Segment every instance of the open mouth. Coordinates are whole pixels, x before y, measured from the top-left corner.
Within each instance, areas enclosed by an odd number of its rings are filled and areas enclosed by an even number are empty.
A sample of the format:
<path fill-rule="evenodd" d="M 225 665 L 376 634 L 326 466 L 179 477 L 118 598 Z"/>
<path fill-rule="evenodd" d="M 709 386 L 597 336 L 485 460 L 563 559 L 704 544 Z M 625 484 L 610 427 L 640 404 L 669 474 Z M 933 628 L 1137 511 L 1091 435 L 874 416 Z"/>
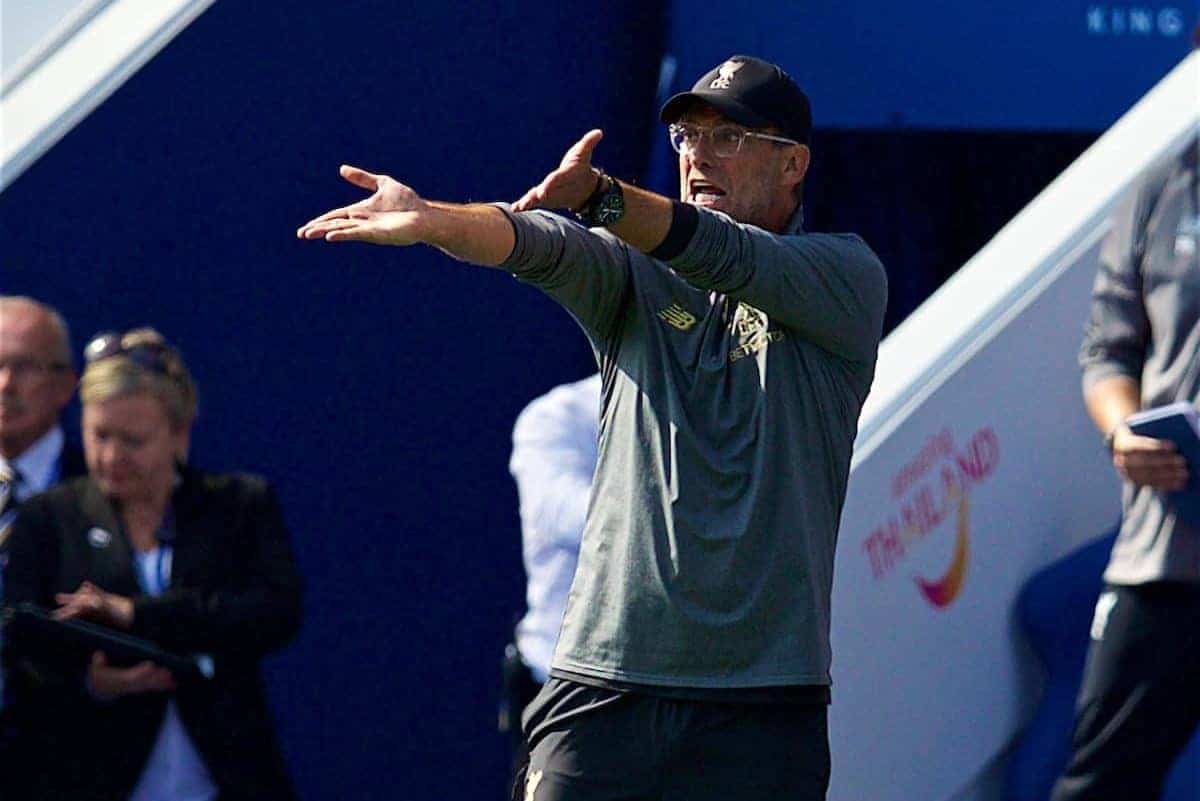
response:
<path fill-rule="evenodd" d="M 710 205 L 717 202 L 726 195 L 725 191 L 714 184 L 704 181 L 694 181 L 689 185 L 690 201 L 699 205 Z"/>

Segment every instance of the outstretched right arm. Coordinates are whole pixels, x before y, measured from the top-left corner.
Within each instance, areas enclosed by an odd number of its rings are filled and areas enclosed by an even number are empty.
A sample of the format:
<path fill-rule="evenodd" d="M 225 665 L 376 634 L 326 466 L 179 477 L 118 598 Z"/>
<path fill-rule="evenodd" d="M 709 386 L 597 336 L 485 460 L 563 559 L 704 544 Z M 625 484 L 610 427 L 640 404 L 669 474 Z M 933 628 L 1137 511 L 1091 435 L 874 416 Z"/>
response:
<path fill-rule="evenodd" d="M 596 179 L 590 168 L 570 168 L 566 179 L 557 173 L 550 192 L 532 200 L 529 195 L 509 210 L 490 204 L 454 204 L 424 200 L 411 188 L 391 178 L 344 165 L 339 172 L 349 182 L 372 193 L 356 203 L 328 211 L 297 229 L 298 238 L 333 242 L 356 241 L 398 246 L 422 243 L 439 248 L 452 257 L 478 265 L 501 268 L 545 291 L 572 312 L 588 331 L 602 336 L 609 330 L 622 299 L 628 277 L 629 261 L 626 245 L 617 238 L 589 230 L 557 215 L 531 211 L 542 201 L 564 202 L 570 189 L 581 203 L 591 191 Z M 597 131 L 573 147 L 563 163 L 571 160 L 572 153 L 599 139 Z"/>
<path fill-rule="evenodd" d="M 421 243 L 437 247 L 456 259 L 491 267 L 499 266 L 511 253 L 515 244 L 515 234 L 511 224 L 503 212 L 494 206 L 478 204 L 464 205 L 427 201 L 410 188 L 388 176 L 375 174 L 344 164 L 340 169 L 341 176 L 354 185 L 372 192 L 370 196 L 356 203 L 329 211 L 304 224 L 297 231 L 297 238 L 312 240 L 323 239 L 328 242 L 359 241 L 385 245 L 404 246 Z"/>

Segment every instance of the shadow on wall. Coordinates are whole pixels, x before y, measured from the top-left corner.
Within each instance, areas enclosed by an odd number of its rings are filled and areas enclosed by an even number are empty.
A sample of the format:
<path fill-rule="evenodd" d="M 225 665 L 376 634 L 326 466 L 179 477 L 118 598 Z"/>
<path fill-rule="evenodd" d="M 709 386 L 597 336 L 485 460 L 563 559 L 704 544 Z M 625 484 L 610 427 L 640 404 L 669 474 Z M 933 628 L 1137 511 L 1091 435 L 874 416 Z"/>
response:
<path fill-rule="evenodd" d="M 1005 801 L 1046 801 L 1069 756 L 1075 702 L 1082 681 L 1093 611 L 1103 587 L 1102 575 L 1116 536 L 1115 530 L 1036 573 L 1025 586 L 1017 601 L 1017 617 L 1046 673 L 1045 691 L 1036 713 L 1014 749 L 1008 766 Z M 1200 796 L 1200 730 L 1171 770 L 1161 801 L 1196 801 Z"/>

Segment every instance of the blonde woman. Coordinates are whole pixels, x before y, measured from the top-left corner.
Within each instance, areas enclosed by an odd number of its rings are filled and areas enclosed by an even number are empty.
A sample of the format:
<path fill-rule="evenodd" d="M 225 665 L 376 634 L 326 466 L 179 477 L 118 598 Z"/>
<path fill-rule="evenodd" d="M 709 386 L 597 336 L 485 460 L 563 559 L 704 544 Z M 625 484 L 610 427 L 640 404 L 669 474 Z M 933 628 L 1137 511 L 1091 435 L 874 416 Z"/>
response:
<path fill-rule="evenodd" d="M 192 801 L 294 798 L 294 793 L 277 748 L 259 674 L 260 657 L 285 645 L 296 634 L 301 618 L 301 584 L 275 494 L 263 479 L 246 475 L 208 475 L 187 465 L 189 439 L 197 402 L 195 385 L 178 352 L 152 329 L 97 336 L 87 347 L 81 386 L 83 440 L 89 474 L 24 503 L 13 531 L 5 584 L 8 603 L 31 602 L 53 610 L 59 619 L 83 619 L 151 640 L 170 651 L 200 655 L 212 669 L 211 680 L 183 680 L 154 663 L 114 664 L 100 651 L 75 664 L 47 663 L 45 652 L 24 652 L 19 637 L 9 647 L 11 709 L 18 732 L 16 770 L 4 769 L 15 798 L 156 801 Z"/>

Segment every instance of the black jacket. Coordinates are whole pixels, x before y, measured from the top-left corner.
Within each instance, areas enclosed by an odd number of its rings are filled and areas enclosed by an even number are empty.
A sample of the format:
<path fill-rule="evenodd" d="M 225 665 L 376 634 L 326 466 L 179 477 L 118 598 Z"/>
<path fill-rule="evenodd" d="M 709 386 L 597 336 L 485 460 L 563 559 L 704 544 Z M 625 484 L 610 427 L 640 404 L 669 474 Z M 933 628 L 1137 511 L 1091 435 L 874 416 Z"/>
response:
<path fill-rule="evenodd" d="M 169 590 L 157 597 L 142 595 L 133 566 L 133 552 L 112 505 L 88 477 L 72 480 L 26 502 L 11 534 L 4 586 L 7 603 L 31 602 L 54 609 L 54 593 L 73 591 L 86 579 L 108 591 L 135 598 L 133 633 L 177 652 L 211 654 L 216 668 L 212 681 L 184 683 L 173 693 L 182 721 L 220 791 L 222 799 L 289 799 L 295 796 L 277 748 L 259 671 L 260 657 L 285 645 L 296 633 L 301 619 L 302 591 L 289 540 L 274 493 L 263 479 L 249 476 L 211 476 L 186 468 L 172 500 L 176 533 Z M 11 711 L 17 734 L 15 769 L 0 771 L 0 782 L 16 782 L 14 798 L 125 800 L 135 787 L 158 734 L 168 696 L 162 693 L 126 697 L 112 703 L 94 702 L 84 686 L 85 663 L 46 659 L 45 654 L 27 652 L 16 635 L 6 645 Z M 108 538 L 91 533 L 95 528 L 110 533 Z"/>

